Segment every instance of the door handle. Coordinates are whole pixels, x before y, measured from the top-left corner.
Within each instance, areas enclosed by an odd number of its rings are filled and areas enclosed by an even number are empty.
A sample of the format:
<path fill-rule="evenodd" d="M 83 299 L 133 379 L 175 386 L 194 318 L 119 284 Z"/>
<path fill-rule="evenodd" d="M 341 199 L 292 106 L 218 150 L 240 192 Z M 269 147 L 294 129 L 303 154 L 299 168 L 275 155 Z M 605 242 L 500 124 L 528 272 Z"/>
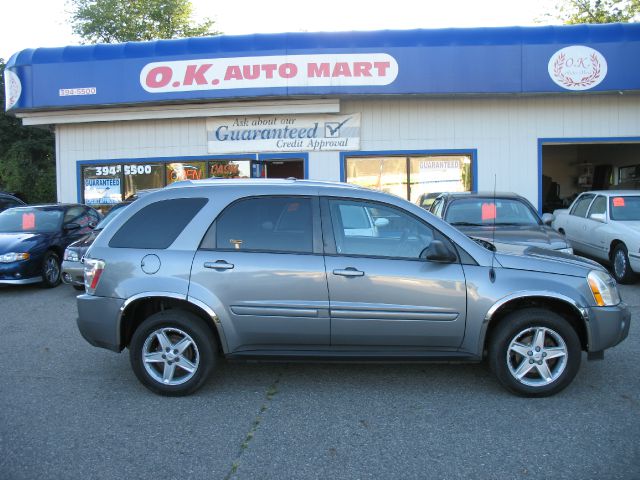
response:
<path fill-rule="evenodd" d="M 229 270 L 234 268 L 234 264 L 227 263 L 226 261 L 222 260 L 218 260 L 215 262 L 205 262 L 204 265 L 205 268 L 213 269 L 218 270 Z"/>
<path fill-rule="evenodd" d="M 336 275 L 348 277 L 357 277 L 364 276 L 365 272 L 356 269 L 352 267 L 348 267 L 345 269 L 337 269 L 333 270 L 333 274 Z"/>

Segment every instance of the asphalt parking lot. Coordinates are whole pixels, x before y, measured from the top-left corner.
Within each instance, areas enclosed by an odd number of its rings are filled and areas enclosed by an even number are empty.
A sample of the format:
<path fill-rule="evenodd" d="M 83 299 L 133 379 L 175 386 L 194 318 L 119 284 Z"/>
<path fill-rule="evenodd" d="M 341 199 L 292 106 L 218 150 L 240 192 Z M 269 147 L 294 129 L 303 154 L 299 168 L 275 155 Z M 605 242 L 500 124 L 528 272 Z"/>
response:
<path fill-rule="evenodd" d="M 357 479 L 382 478 L 453 478 L 640 479 L 640 284 L 621 288 L 624 300 L 632 306 L 633 318 L 629 339 L 606 353 L 604 361 L 588 362 L 584 356 L 582 368 L 573 384 L 555 397 L 534 400 L 515 397 L 503 390 L 484 365 L 418 364 L 224 364 L 201 390 L 187 398 L 163 398 L 150 393 L 134 378 L 126 352 L 120 355 L 89 346 L 80 336 L 76 327 L 75 290 L 65 286 L 51 290 L 29 287 L 0 289 L 1 360 L 0 417 L 0 479 L 136 478 L 253 479 L 318 478 Z"/>

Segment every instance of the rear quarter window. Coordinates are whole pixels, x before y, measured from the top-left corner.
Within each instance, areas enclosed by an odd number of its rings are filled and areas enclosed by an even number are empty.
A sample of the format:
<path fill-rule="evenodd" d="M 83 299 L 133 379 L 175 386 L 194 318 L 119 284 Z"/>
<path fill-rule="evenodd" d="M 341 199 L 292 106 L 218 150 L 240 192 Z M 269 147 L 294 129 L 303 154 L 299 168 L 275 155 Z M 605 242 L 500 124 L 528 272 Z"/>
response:
<path fill-rule="evenodd" d="M 128 219 L 109 241 L 109 246 L 115 248 L 166 249 L 172 244 L 188 224 L 207 202 L 207 198 L 183 198 L 159 201 L 143 208 Z"/>

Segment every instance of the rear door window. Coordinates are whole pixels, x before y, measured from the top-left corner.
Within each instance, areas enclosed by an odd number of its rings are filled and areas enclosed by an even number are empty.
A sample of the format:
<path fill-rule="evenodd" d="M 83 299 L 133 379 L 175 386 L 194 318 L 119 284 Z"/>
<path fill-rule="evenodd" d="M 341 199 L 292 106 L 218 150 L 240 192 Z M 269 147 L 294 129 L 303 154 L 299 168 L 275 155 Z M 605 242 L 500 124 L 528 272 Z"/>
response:
<path fill-rule="evenodd" d="M 594 214 L 606 214 L 607 201 L 606 197 L 599 194 L 593 202 L 589 210 L 588 217 Z"/>
<path fill-rule="evenodd" d="M 109 246 L 117 248 L 166 249 L 172 244 L 188 224 L 207 202 L 207 198 L 181 198 L 155 202 L 143 208 L 128 219 L 110 240 Z"/>
<path fill-rule="evenodd" d="M 570 212 L 571 215 L 582 217 L 585 217 L 589 206 L 595 195 L 590 194 L 586 194 L 581 196 L 576 202 Z"/>
<path fill-rule="evenodd" d="M 257 197 L 239 200 L 224 210 L 203 240 L 201 248 L 206 249 L 216 248 L 221 250 L 262 251 L 293 253 L 313 253 L 313 212 L 311 199 L 307 197 Z"/>

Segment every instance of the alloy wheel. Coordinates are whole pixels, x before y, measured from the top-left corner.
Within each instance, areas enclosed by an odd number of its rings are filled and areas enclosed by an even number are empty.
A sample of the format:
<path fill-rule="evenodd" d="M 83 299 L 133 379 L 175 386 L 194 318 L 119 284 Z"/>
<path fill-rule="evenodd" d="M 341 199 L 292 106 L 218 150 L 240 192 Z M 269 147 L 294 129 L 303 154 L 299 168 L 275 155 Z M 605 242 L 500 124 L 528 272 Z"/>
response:
<path fill-rule="evenodd" d="M 142 358 L 145 370 L 156 381 L 164 385 L 179 385 L 188 381 L 196 374 L 200 361 L 200 355 L 196 344 L 190 335 L 177 328 L 161 328 L 149 334 L 142 348 Z"/>
<path fill-rule="evenodd" d="M 550 328 L 542 327 L 532 327 L 524 330 L 515 335 L 510 342 L 507 351 L 506 361 L 511 375 L 519 382 L 527 386 L 536 387 L 551 384 L 561 376 L 567 364 L 568 350 L 565 342 L 559 334 Z"/>
<path fill-rule="evenodd" d="M 54 284 L 57 282 L 60 275 L 60 267 L 55 257 L 51 255 L 46 261 L 44 271 L 46 278 L 49 283 Z"/>

